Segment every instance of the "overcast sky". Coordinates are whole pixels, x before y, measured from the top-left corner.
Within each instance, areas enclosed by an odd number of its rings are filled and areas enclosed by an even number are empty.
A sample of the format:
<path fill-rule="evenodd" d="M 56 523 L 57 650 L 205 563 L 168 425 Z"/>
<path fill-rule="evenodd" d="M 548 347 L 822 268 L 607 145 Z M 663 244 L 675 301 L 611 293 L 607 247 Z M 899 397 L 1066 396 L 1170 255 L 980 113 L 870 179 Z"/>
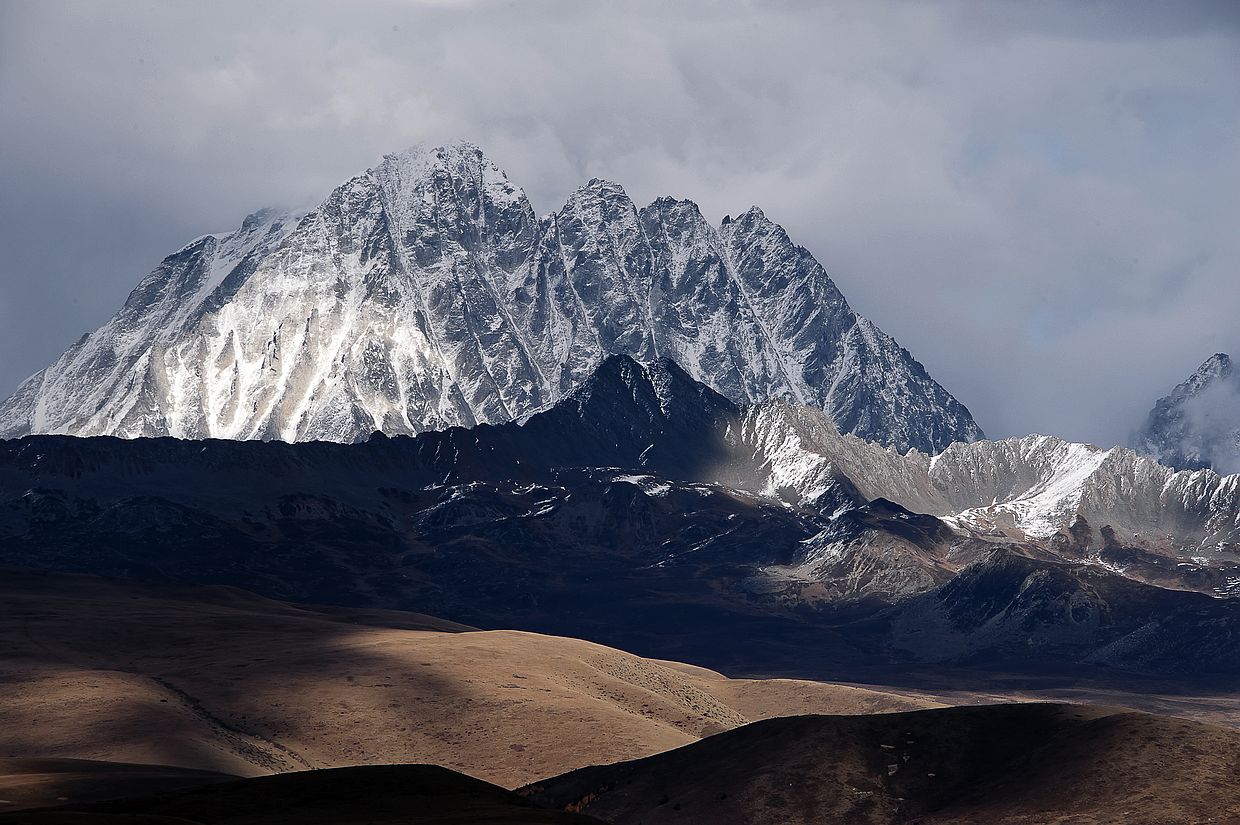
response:
<path fill-rule="evenodd" d="M 545 214 L 590 176 L 617 180 L 641 206 L 661 194 L 692 198 L 713 221 L 757 204 L 819 258 L 856 309 L 890 332 L 969 408 L 991 437 L 1041 432 L 1110 445 L 1125 438 L 1153 401 L 1215 351 L 1240 351 L 1240 2 L 940 2 L 456 2 L 283 3 L 25 2 L 0 1 L 0 395 L 118 309 L 128 291 L 166 254 L 203 232 L 229 230 L 257 206 L 310 204 L 390 150 L 462 137 L 480 144 Z"/>

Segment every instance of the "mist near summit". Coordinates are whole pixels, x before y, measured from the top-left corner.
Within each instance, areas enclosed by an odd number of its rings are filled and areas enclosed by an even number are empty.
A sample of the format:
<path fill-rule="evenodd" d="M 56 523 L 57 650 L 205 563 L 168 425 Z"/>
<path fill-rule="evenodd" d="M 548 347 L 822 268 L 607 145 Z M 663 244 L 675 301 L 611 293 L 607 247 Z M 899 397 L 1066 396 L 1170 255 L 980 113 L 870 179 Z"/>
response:
<path fill-rule="evenodd" d="M 573 189 L 593 176 L 618 181 L 640 206 L 664 194 L 695 199 L 713 222 L 757 204 L 820 260 L 854 306 L 908 346 L 994 437 L 1041 432 L 1108 445 L 1125 439 L 1157 398 L 1211 352 L 1239 350 L 1240 104 L 1240 10 L 1232 3 L 831 3 L 497 3 L 423 2 L 220 4 L 203 7 L 11 1 L 0 12 L 0 305 L 1 395 L 119 308 L 130 288 L 164 256 L 204 232 L 226 229 L 262 205 L 312 205 L 337 183 L 409 145 L 466 138 L 480 145 L 528 192 L 539 214 L 556 209 Z"/>
<path fill-rule="evenodd" d="M 1240 387 L 1233 383 L 1214 385 L 1184 404 L 1184 438 L 1180 445 L 1181 453 L 1199 455 L 1206 464 L 1221 474 L 1231 474 L 1240 473 L 1240 444 L 1236 441 L 1237 424 L 1240 420 Z"/>

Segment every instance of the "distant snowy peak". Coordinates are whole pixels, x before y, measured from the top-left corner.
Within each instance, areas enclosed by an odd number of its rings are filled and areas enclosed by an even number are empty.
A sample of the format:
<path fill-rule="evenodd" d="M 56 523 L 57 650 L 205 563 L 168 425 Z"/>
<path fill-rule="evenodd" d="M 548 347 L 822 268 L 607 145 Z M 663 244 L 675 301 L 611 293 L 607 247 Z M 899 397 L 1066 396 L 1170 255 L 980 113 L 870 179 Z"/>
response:
<path fill-rule="evenodd" d="M 256 212 L 235 234 L 203 237 L 173 254 L 139 285 L 119 313 L 0 405 L 0 438 L 38 432 L 203 438 L 356 441 L 377 430 L 394 435 L 524 418 L 573 392 L 609 354 L 626 354 L 646 363 L 665 358 L 739 405 L 782 397 L 821 409 L 838 428 L 897 448 L 933 451 L 983 435 L 966 408 L 931 378 L 908 351 L 852 309 L 818 262 L 756 207 L 714 228 L 691 201 L 662 198 L 640 210 L 618 184 L 594 178 L 572 194 L 562 208 L 539 220 L 523 192 L 473 144 L 458 143 L 387 155 L 379 165 L 341 185 L 305 217 Z"/>
<path fill-rule="evenodd" d="M 747 411 L 732 436 L 734 444 L 751 456 L 762 471 L 757 491 L 786 498 L 793 493 L 804 503 L 833 502 L 852 489 L 857 503 L 884 498 L 915 512 L 938 516 L 961 528 L 1019 539 L 1043 540 L 1060 535 L 1096 548 L 1112 540 L 1155 549 L 1194 552 L 1240 549 L 1240 475 L 1222 476 L 1208 470 L 1177 471 L 1122 447 L 1107 450 L 1040 435 L 994 441 L 955 443 L 933 457 L 913 450 L 905 455 L 839 432 L 821 410 L 773 401 Z"/>
<path fill-rule="evenodd" d="M 1188 378 L 1155 404 L 1142 431 L 1133 439 L 1135 448 L 1169 466 L 1185 469 L 1212 468 L 1221 472 L 1240 472 L 1240 374 L 1227 354 L 1217 353 L 1209 358 Z"/>

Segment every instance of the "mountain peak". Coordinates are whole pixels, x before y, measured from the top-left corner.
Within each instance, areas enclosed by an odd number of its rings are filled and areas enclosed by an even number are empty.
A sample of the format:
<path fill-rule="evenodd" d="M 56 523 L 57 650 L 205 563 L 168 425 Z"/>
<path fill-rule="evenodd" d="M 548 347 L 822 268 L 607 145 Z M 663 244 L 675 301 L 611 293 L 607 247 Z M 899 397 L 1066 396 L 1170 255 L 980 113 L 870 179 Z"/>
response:
<path fill-rule="evenodd" d="M 565 208 L 581 209 L 585 204 L 606 202 L 619 204 L 628 209 L 635 209 L 624 187 L 619 183 L 605 179 L 595 177 L 575 189 L 569 196 L 565 204 Z"/>
<path fill-rule="evenodd" d="M 733 414 L 738 412 L 737 407 L 725 397 L 697 381 L 673 360 L 664 357 L 647 362 L 640 362 L 626 354 L 613 354 L 606 357 L 584 382 L 569 395 L 580 405 L 598 402 L 605 399 L 606 404 L 617 403 L 621 398 L 634 399 L 645 396 L 647 400 L 653 399 L 665 414 L 674 406 L 682 404 Z"/>
<path fill-rule="evenodd" d="M 653 201 L 642 210 L 643 214 L 654 213 L 682 224 L 692 224 L 705 227 L 706 222 L 697 203 L 689 199 L 677 198 L 669 196 L 661 196 Z"/>
<path fill-rule="evenodd" d="M 384 154 L 384 161 L 393 160 L 402 162 L 447 163 L 466 161 L 477 161 L 490 162 L 481 148 L 468 140 L 458 139 L 439 144 L 425 143 L 414 144 L 401 151 Z"/>
<path fill-rule="evenodd" d="M 252 231 L 260 227 L 269 225 L 288 216 L 288 212 L 278 207 L 270 206 L 259 209 L 246 216 L 241 225 L 241 232 Z"/>
<path fill-rule="evenodd" d="M 398 194 L 399 199 L 415 201 L 430 198 L 437 200 L 439 194 L 448 195 L 450 189 L 460 185 L 476 187 L 491 201 L 502 206 L 524 204 L 526 200 L 525 192 L 511 183 L 506 173 L 476 145 L 463 139 L 439 145 L 419 144 L 397 153 L 387 154 L 371 174 Z"/>
<path fill-rule="evenodd" d="M 1220 352 L 1214 354 L 1204 362 L 1197 370 L 1197 374 L 1206 374 L 1221 375 L 1230 371 L 1232 367 L 1232 362 L 1229 355 L 1225 353 Z"/>
<path fill-rule="evenodd" d="M 743 212 L 733 218 L 729 223 L 739 223 L 762 224 L 773 223 L 765 214 L 765 213 L 760 207 L 753 205 Z"/>
<path fill-rule="evenodd" d="M 787 244 L 792 243 L 783 227 L 770 219 L 760 207 L 752 206 L 745 211 L 720 224 L 719 231 L 724 237 L 735 237 L 764 238 L 766 243 Z"/>
<path fill-rule="evenodd" d="M 1205 360 L 1192 375 L 1175 387 L 1170 394 L 1158 400 L 1149 414 L 1144 428 L 1133 439 L 1134 449 L 1177 469 L 1198 469 L 1211 468 L 1224 473 L 1240 472 L 1240 373 L 1234 371 L 1230 356 L 1220 352 Z"/>
<path fill-rule="evenodd" d="M 550 444 L 567 432 L 586 433 L 594 444 L 594 460 L 618 466 L 641 466 L 674 468 L 685 478 L 696 478 L 701 470 L 722 461 L 726 450 L 723 435 L 727 426 L 740 415 L 733 402 L 696 380 L 674 362 L 664 358 L 642 363 L 625 354 L 613 354 L 604 359 L 581 385 L 549 411 L 532 417 L 522 429 L 537 434 Z"/>
<path fill-rule="evenodd" d="M 1198 395 L 1205 390 L 1221 381 L 1225 382 L 1232 377 L 1233 364 L 1229 356 L 1225 353 L 1220 352 L 1208 357 L 1187 379 L 1176 386 L 1171 393 L 1159 402 L 1173 402 L 1177 400 Z"/>
<path fill-rule="evenodd" d="M 690 376 L 715 394 L 692 396 L 710 409 L 789 396 L 823 409 L 840 429 L 900 447 L 932 451 L 981 434 L 966 410 L 891 339 L 858 317 L 815 259 L 755 207 L 718 231 L 689 200 L 661 199 L 639 212 L 620 184 L 593 177 L 552 218 L 538 221 L 524 194 L 474 143 L 456 141 L 398 151 L 337 188 L 305 220 L 268 220 L 259 212 L 229 241 L 213 236 L 165 263 L 141 285 L 132 304 L 0 407 L 0 437 L 37 432 L 212 438 L 354 441 L 379 430 L 395 435 L 525 419 L 592 381 L 595 385 L 613 369 L 620 382 L 603 395 L 652 414 L 672 403 Z M 680 364 L 639 365 L 664 356 Z"/>

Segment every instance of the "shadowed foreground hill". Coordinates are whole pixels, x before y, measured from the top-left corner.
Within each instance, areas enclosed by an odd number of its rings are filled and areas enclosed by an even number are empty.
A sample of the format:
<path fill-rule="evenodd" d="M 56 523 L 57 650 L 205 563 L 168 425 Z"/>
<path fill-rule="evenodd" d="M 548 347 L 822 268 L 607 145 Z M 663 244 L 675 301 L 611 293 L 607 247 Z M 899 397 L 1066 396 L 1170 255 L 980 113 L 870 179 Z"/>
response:
<path fill-rule="evenodd" d="M 0 815 L 0 823 L 39 825 L 199 825 L 337 825 L 462 825 L 469 823 L 507 825 L 600 825 L 599 821 L 584 815 L 544 810 L 514 793 L 441 767 L 427 765 L 396 765 L 300 772 L 240 780 L 137 799 L 113 801 L 62 809 Z"/>
<path fill-rule="evenodd" d="M 586 641 L 514 631 L 479 631 L 419 614 L 292 605 L 229 588 L 146 584 L 59 574 L 0 571 L 0 755 L 86 759 L 179 766 L 245 776 L 363 764 L 436 763 L 510 788 L 579 767 L 647 756 L 759 718 L 800 713 L 856 713 L 909 709 L 934 704 L 912 697 L 846 686 L 785 680 L 732 680 L 705 669 L 648 659 Z M 34 803 L 53 804 L 59 793 Z"/>
<path fill-rule="evenodd" d="M 1045 704 L 958 707 L 866 716 L 805 716 L 770 719 L 707 738 L 689 746 L 636 761 L 583 769 L 535 784 L 515 793 L 434 765 L 381 765 L 308 771 L 237 780 L 146 767 L 155 780 L 196 786 L 167 790 L 103 802 L 62 803 L 57 807 L 0 815 L 0 825 L 137 825 L 346 825 L 479 825 L 483 823 L 577 823 L 715 825 L 989 825 L 1223 823 L 1240 822 L 1240 789 L 1233 779 L 1240 732 L 1186 721 L 1097 707 Z M 101 778 L 110 770 L 141 771 L 144 766 L 96 766 Z"/>
<path fill-rule="evenodd" d="M 584 769 L 527 787 L 529 797 L 551 807 L 584 812 L 617 825 L 676 823 L 783 825 L 794 823 L 975 823 L 1071 823 L 1075 825 L 1240 822 L 1240 783 L 1235 782 L 1240 732 L 1192 722 L 1096 707 L 1045 704 L 961 707 L 872 716 L 801 716 L 761 721 L 667 753 L 628 763 Z"/>
<path fill-rule="evenodd" d="M 81 803 L 131 796 L 174 791 L 237 779 L 229 774 L 156 765 L 131 764 L 78 759 L 16 758 L 0 758 L 0 811 L 47 805 L 55 801 Z"/>

